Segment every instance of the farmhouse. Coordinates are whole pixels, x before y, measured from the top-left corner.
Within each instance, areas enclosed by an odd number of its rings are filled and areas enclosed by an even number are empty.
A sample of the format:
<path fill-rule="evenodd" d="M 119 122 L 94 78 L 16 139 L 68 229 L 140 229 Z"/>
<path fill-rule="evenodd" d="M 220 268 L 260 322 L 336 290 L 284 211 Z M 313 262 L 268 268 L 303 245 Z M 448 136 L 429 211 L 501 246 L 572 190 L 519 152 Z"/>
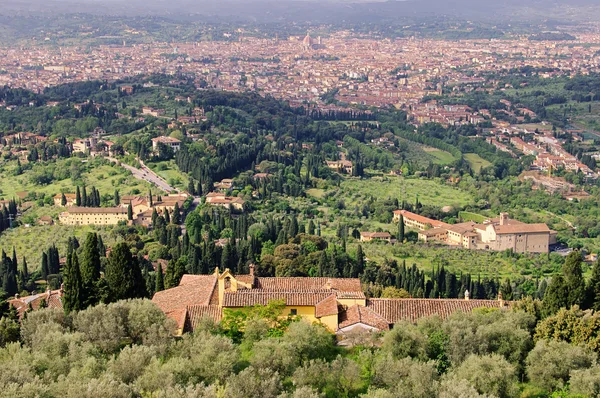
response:
<path fill-rule="evenodd" d="M 360 280 L 356 278 L 298 277 L 255 277 L 254 266 L 250 265 L 250 274 L 244 275 L 234 275 L 227 269 L 221 274 L 217 268 L 212 275 L 184 275 L 180 282 L 179 286 L 156 293 L 151 300 L 178 324 L 178 333 L 192 332 L 202 319 L 206 317 L 218 322 L 223 318 L 223 309 L 238 309 L 258 305 L 265 305 L 274 300 L 284 300 L 285 306 L 281 316 L 301 316 L 303 320 L 313 323 L 319 323 L 341 336 L 351 331 L 362 330 L 388 330 L 396 323 L 404 319 L 413 322 L 423 317 L 434 315 L 446 318 L 456 311 L 471 311 L 476 308 L 507 308 L 510 304 L 500 300 L 469 300 L 468 295 L 464 299 L 366 299 Z"/>

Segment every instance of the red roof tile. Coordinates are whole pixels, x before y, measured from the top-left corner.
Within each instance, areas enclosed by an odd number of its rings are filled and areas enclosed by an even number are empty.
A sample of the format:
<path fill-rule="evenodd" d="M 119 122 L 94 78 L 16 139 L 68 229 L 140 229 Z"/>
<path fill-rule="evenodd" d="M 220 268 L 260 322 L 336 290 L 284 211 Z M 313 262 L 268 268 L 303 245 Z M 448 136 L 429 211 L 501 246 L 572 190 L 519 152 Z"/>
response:
<path fill-rule="evenodd" d="M 359 278 L 331 278 L 319 277 L 315 278 L 307 277 L 275 277 L 273 278 L 256 278 L 256 288 L 264 291 L 283 292 L 306 292 L 326 290 L 331 289 L 344 292 L 358 292 L 362 293 L 362 289 Z"/>
<path fill-rule="evenodd" d="M 193 305 L 208 305 L 216 285 L 217 279 L 215 275 L 184 275 L 179 286 L 159 292 L 155 293 L 152 301 L 164 312 L 168 314 L 173 311 Z"/>
<path fill-rule="evenodd" d="M 195 305 L 193 306 L 188 306 L 186 309 L 186 314 L 184 328 L 184 332 L 193 332 L 203 318 L 207 318 L 212 320 L 216 322 L 220 322 L 222 318 L 222 309 L 217 305 Z"/>
<path fill-rule="evenodd" d="M 335 294 L 331 294 L 331 295 L 317 303 L 315 307 L 315 318 L 319 318 L 330 315 L 335 315 L 339 313 L 338 307 L 337 298 Z"/>
<path fill-rule="evenodd" d="M 469 312 L 480 307 L 493 308 L 500 308 L 501 304 L 500 300 L 475 300 L 453 299 L 369 299 L 367 303 L 367 307 L 387 320 L 391 325 L 401 320 L 406 320 L 414 322 L 421 318 L 434 315 L 438 315 L 443 319 L 447 318 L 456 311 Z"/>
<path fill-rule="evenodd" d="M 377 313 L 370 309 L 370 308 L 358 305 L 355 305 L 350 307 L 345 311 L 340 314 L 338 328 L 340 329 L 360 323 L 373 327 L 379 330 L 389 330 L 389 322 Z"/>

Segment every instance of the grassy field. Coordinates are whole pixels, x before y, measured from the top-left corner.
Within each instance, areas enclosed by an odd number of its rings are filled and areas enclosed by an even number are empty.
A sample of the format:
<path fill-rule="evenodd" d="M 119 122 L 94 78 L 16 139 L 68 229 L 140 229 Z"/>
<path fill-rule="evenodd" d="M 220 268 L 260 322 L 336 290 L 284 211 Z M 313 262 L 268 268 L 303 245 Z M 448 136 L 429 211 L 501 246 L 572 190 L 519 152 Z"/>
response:
<path fill-rule="evenodd" d="M 51 226 L 41 226 L 21 227 L 3 232 L 0 236 L 0 248 L 10 254 L 15 246 L 20 265 L 24 256 L 27 260 L 29 270 L 32 271 L 41 266 L 41 260 L 42 252 L 54 243 L 58 249 L 61 257 L 65 255 L 67 248 L 67 241 L 69 237 L 75 236 L 82 245 L 88 232 L 96 231 L 101 234 L 106 247 L 110 246 L 114 243 L 115 239 L 108 229 L 90 226 L 74 226 L 55 225 Z"/>
<path fill-rule="evenodd" d="M 35 164 L 31 170 L 26 170 L 20 175 L 13 175 L 16 167 L 16 162 L 5 163 L 0 169 L 0 198 L 11 198 L 16 197 L 18 192 L 33 192 L 53 196 L 60 193 L 74 193 L 78 184 L 98 189 L 101 195 L 113 194 L 115 189 L 119 189 L 121 195 L 134 194 L 147 191 L 151 185 L 132 176 L 130 172 L 121 167 L 108 162 L 87 164 L 76 158 L 66 160 L 62 160 L 49 164 Z M 55 174 L 58 178 L 53 180 L 48 184 L 41 185 L 34 182 L 35 176 L 47 171 L 49 169 L 59 170 Z M 74 182 L 71 177 L 71 169 L 79 169 L 80 177 Z M 65 173 L 60 170 L 65 168 L 70 170 Z M 72 162 L 81 162 L 75 167 Z"/>
<path fill-rule="evenodd" d="M 470 167 L 477 173 L 479 173 L 481 169 L 490 166 L 491 164 L 490 162 L 482 158 L 478 155 L 473 153 L 467 153 L 469 154 L 464 154 L 464 156 L 465 160 L 469 163 Z"/>
<path fill-rule="evenodd" d="M 453 163 L 456 159 L 454 157 L 451 153 L 434 148 L 428 147 L 423 147 L 423 150 L 428 154 L 435 158 L 434 163 L 441 164 L 439 165 L 444 165 Z"/>
<path fill-rule="evenodd" d="M 146 162 L 146 165 L 163 178 L 172 186 L 185 190 L 187 190 L 189 182 L 189 177 L 185 173 L 181 172 L 175 163 L 176 162 L 172 160 L 167 162 L 158 162 L 156 163 Z"/>
<path fill-rule="evenodd" d="M 363 194 L 370 195 L 376 198 L 396 198 L 401 201 L 405 200 L 409 202 L 414 203 L 418 194 L 420 203 L 440 207 L 450 205 L 452 206 L 461 207 L 471 203 L 474 199 L 467 193 L 462 191 L 457 188 L 445 185 L 443 183 L 430 180 L 389 176 L 384 177 L 359 180 L 360 179 L 347 179 L 342 182 L 340 191 L 343 196 L 349 198 L 355 194 Z"/>
<path fill-rule="evenodd" d="M 313 188 L 307 190 L 306 193 L 309 196 L 319 199 L 323 198 L 325 191 L 322 189 Z"/>
<path fill-rule="evenodd" d="M 488 217 L 478 214 L 470 212 L 462 211 L 460 213 L 459 211 L 459 216 L 464 222 L 471 221 L 478 223 L 481 223 L 487 219 L 488 219 Z"/>

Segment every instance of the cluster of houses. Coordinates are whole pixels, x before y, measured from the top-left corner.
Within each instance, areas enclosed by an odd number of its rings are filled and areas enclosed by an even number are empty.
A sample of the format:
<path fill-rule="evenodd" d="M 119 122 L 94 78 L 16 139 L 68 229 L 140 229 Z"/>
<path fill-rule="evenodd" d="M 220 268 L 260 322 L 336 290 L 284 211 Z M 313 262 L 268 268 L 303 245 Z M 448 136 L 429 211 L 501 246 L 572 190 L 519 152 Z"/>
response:
<path fill-rule="evenodd" d="M 481 307 L 504 309 L 509 308 L 512 303 L 501 300 L 471 300 L 467 291 L 464 299 L 374 299 L 366 297 L 359 278 L 295 277 L 258 277 L 254 275 L 254 266 L 250 265 L 250 274 L 244 275 L 234 275 L 227 269 L 221 272 L 217 269 L 210 275 L 184 275 L 180 282 L 179 286 L 156 293 L 152 300 L 167 316 L 175 320 L 178 326 L 178 333 L 193 332 L 203 318 L 208 318 L 218 322 L 223 318 L 223 309 L 238 309 L 260 305 L 265 305 L 274 300 L 281 300 L 286 304 L 281 316 L 300 316 L 308 322 L 322 324 L 341 340 L 353 333 L 361 331 L 387 331 L 397 323 L 404 320 L 414 322 L 421 318 L 434 315 L 446 318 L 456 311 L 468 312 Z"/>
<path fill-rule="evenodd" d="M 176 206 L 181 209 L 188 196 L 187 194 L 172 194 L 165 196 L 152 198 L 143 196 L 122 196 L 120 205 L 115 207 L 80 207 L 75 205 L 75 194 L 64 194 L 67 201 L 68 209 L 59 215 L 59 220 L 62 225 L 116 225 L 120 222 L 131 222 L 135 225 L 151 226 L 153 210 L 160 214 L 166 211 L 173 212 Z M 56 195 L 54 198 L 55 205 L 60 206 L 62 199 L 62 195 Z M 129 205 L 132 209 L 133 220 L 129 220 L 128 213 Z"/>
<path fill-rule="evenodd" d="M 418 230 L 419 239 L 426 242 L 434 241 L 443 243 L 453 246 L 458 246 L 468 249 L 500 251 L 511 250 L 517 253 L 548 253 L 551 245 L 556 243 L 557 232 L 550 230 L 546 224 L 528 224 L 509 218 L 508 213 L 501 213 L 499 217 L 488 219 L 479 224 L 471 221 L 455 224 L 449 224 L 422 216 L 405 210 L 396 210 L 394 214 L 394 220 L 399 223 L 401 216 L 404 221 L 405 226 Z"/>

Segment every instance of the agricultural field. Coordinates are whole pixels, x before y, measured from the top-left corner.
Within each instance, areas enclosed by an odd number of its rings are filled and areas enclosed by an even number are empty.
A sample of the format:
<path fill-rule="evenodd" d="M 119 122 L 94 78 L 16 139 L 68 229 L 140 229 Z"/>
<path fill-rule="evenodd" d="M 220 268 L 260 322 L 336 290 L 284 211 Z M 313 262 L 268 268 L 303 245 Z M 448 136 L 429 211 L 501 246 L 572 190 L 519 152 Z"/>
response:
<path fill-rule="evenodd" d="M 62 257 L 67 250 L 67 242 L 69 237 L 76 237 L 82 244 L 89 232 L 97 232 L 101 234 L 107 248 L 114 244 L 115 238 L 111 231 L 115 229 L 111 227 L 106 228 L 90 226 L 67 226 L 55 224 L 51 226 L 35 226 L 26 227 L 22 226 L 14 229 L 3 232 L 0 236 L 0 248 L 7 253 L 12 253 L 13 247 L 15 248 L 21 263 L 23 256 L 27 259 L 28 267 L 31 272 L 37 269 L 41 266 L 41 260 L 42 252 L 54 244 L 58 249 Z"/>
<path fill-rule="evenodd" d="M 464 154 L 464 158 L 469 164 L 472 169 L 477 173 L 479 173 L 483 167 L 484 168 L 488 167 L 492 164 L 490 162 L 482 158 L 478 155 L 473 153 L 466 153 L 468 154 Z"/>
<path fill-rule="evenodd" d="M 446 185 L 439 181 L 414 178 L 409 178 L 389 176 L 366 179 L 345 179 L 341 184 L 339 192 L 340 197 L 347 198 L 346 205 L 354 205 L 356 201 L 352 199 L 352 195 L 359 194 L 381 199 L 392 198 L 400 201 L 405 200 L 413 204 L 418 196 L 420 204 L 441 207 L 448 206 L 463 207 L 472 203 L 473 199 L 471 195 L 454 187 Z"/>
<path fill-rule="evenodd" d="M 17 163 L 13 161 L 0 166 L 0 198 L 10 199 L 16 198 L 18 193 L 34 193 L 38 195 L 53 196 L 60 193 L 74 193 L 77 185 L 97 188 L 103 196 L 108 194 L 113 195 L 115 188 L 119 190 L 121 195 L 134 194 L 146 192 L 150 186 L 148 183 L 137 179 L 128 171 L 108 161 L 97 159 L 90 160 L 79 158 L 70 158 L 34 165 L 29 169 L 24 165 L 22 174 L 16 176 Z"/>
<path fill-rule="evenodd" d="M 423 147 L 423 150 L 429 155 L 435 158 L 433 162 L 441 165 L 445 165 L 450 164 L 456 160 L 453 155 L 448 152 L 440 150 L 435 148 L 427 147 Z"/>

